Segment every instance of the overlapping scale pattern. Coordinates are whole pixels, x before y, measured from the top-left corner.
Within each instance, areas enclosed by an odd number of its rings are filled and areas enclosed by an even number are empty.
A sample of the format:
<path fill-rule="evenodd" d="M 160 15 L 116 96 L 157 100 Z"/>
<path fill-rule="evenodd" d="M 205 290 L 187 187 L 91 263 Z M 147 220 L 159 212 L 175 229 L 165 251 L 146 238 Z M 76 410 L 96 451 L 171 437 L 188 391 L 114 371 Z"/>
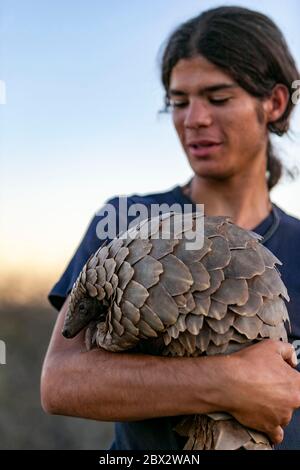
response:
<path fill-rule="evenodd" d="M 99 249 L 87 262 L 75 284 L 71 296 L 69 312 L 65 322 L 70 324 L 76 315 L 76 304 L 84 297 L 88 296 L 106 304 L 106 316 L 98 322 L 96 318 L 88 325 L 86 337 L 90 348 L 95 344 L 110 351 L 121 351 L 136 347 L 167 356 L 198 356 L 231 353 L 264 338 L 287 340 L 286 325 L 288 315 L 284 300 L 289 300 L 287 291 L 275 266 L 281 262 L 260 242 L 260 237 L 254 233 L 237 227 L 226 217 L 204 217 L 199 214 L 164 214 L 140 223 L 125 234 Z M 186 449 L 253 449 L 272 448 L 266 437 L 246 429 L 225 413 L 208 416 L 187 417 L 175 430 L 188 437 Z M 187 245 L 200 221 L 204 222 L 204 243 L 200 249 L 186 249 Z"/>

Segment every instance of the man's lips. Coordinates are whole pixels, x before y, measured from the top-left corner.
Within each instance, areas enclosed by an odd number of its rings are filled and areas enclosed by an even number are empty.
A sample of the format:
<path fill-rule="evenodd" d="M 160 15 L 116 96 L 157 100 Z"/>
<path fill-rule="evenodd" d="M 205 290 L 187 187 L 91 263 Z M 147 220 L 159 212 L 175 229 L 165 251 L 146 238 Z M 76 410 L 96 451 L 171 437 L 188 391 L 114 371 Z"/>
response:
<path fill-rule="evenodd" d="M 199 138 L 197 139 L 193 139 L 187 140 L 187 145 L 193 145 L 198 146 L 196 145 L 204 146 L 220 144 L 221 142 L 221 141 L 216 139 L 210 138 L 205 138 L 199 139 Z"/>
<path fill-rule="evenodd" d="M 213 152 L 219 149 L 222 144 L 222 142 L 214 140 L 202 139 L 200 140 L 192 140 L 187 142 L 187 147 L 189 151 L 190 154 L 196 157 L 204 157 L 209 155 Z"/>

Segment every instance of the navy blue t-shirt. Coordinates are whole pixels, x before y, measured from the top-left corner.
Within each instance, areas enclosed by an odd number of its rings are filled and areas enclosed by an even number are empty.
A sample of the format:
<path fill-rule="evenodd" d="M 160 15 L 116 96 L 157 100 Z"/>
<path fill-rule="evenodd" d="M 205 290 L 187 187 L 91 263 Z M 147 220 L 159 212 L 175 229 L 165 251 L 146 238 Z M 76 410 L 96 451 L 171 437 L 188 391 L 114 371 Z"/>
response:
<path fill-rule="evenodd" d="M 276 214 L 279 222 L 277 230 L 265 244 L 284 264 L 279 267 L 284 282 L 287 286 L 291 301 L 288 305 L 292 328 L 289 341 L 300 340 L 300 220 L 290 216 L 276 206 L 275 207 Z M 115 438 L 111 448 L 122 450 L 179 450 L 183 448 L 185 440 L 172 430 L 179 417 L 165 417 L 135 422 L 115 423 Z M 102 216 L 95 216 L 92 220 L 88 229 L 77 250 L 59 281 L 55 285 L 49 295 L 49 299 L 53 306 L 60 310 L 83 266 L 92 253 L 96 251 L 105 240 L 97 237 L 97 226 Z M 138 195 L 133 195 L 128 198 L 128 206 L 141 203 L 149 207 L 152 204 L 178 204 L 182 207 L 186 204 L 193 204 L 191 200 L 183 194 L 182 189 L 178 186 L 170 191 L 142 196 Z M 283 442 L 277 449 L 300 449 L 300 409 L 295 412 L 291 422 L 285 429 L 285 437 Z M 275 215 L 271 213 L 254 231 L 263 236 L 273 225 Z M 118 210 L 119 202 L 118 197 L 107 201 Z M 129 224 L 134 217 L 128 217 Z"/>

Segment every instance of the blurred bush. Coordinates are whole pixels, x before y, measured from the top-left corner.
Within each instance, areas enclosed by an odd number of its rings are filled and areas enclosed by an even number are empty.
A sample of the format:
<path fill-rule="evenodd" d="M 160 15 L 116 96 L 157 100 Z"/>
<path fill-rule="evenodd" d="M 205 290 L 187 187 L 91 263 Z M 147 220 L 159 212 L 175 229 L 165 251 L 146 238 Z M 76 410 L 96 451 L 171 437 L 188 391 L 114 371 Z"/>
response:
<path fill-rule="evenodd" d="M 0 365 L 0 449 L 108 449 L 112 440 L 113 430 L 113 424 L 58 416 L 50 416 L 44 413 L 40 404 L 39 386 L 42 363 L 56 317 L 55 310 L 41 304 L 9 305 L 0 306 L 0 339 L 6 342 L 6 365 Z"/>

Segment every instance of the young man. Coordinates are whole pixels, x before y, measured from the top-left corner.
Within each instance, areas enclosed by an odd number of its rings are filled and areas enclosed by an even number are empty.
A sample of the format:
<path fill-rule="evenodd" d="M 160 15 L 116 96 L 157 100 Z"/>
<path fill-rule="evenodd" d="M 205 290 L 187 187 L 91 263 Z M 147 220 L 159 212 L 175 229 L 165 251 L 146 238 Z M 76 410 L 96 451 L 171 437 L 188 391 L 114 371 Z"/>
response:
<path fill-rule="evenodd" d="M 290 294 L 289 312 L 292 324 L 291 342 L 300 338 L 300 221 L 289 216 L 270 202 L 269 191 L 280 178 L 281 165 L 274 156 L 270 141 L 270 131 L 281 135 L 287 132 L 292 108 L 292 84 L 297 78 L 297 69 L 279 30 L 266 16 L 241 8 L 224 7 L 206 12 L 182 25 L 172 34 L 166 46 L 162 61 L 162 80 L 166 93 L 166 107 L 171 108 L 175 127 L 194 174 L 192 181 L 184 188 L 177 187 L 165 193 L 130 197 L 128 203 L 157 204 L 205 204 L 205 215 L 229 215 L 239 226 L 254 230 L 265 237 L 264 243 L 283 262 L 282 275 Z M 46 412 L 110 421 L 118 421 L 113 449 L 183 449 L 184 442 L 172 429 L 179 415 L 227 411 L 243 424 L 266 433 L 281 448 L 300 449 L 300 412 L 296 411 L 300 404 L 300 375 L 292 366 L 294 352 L 292 346 L 278 342 L 265 341 L 225 358 L 221 356 L 201 358 L 166 358 L 140 354 L 118 354 L 97 350 L 84 352 L 83 334 L 72 340 L 65 340 L 61 334 L 69 293 L 76 278 L 87 259 L 102 243 L 95 233 L 100 217 L 95 217 L 74 257 L 63 276 L 50 293 L 50 300 L 60 311 L 45 361 L 42 376 L 42 403 Z M 110 201 L 118 210 L 118 197 Z"/>

